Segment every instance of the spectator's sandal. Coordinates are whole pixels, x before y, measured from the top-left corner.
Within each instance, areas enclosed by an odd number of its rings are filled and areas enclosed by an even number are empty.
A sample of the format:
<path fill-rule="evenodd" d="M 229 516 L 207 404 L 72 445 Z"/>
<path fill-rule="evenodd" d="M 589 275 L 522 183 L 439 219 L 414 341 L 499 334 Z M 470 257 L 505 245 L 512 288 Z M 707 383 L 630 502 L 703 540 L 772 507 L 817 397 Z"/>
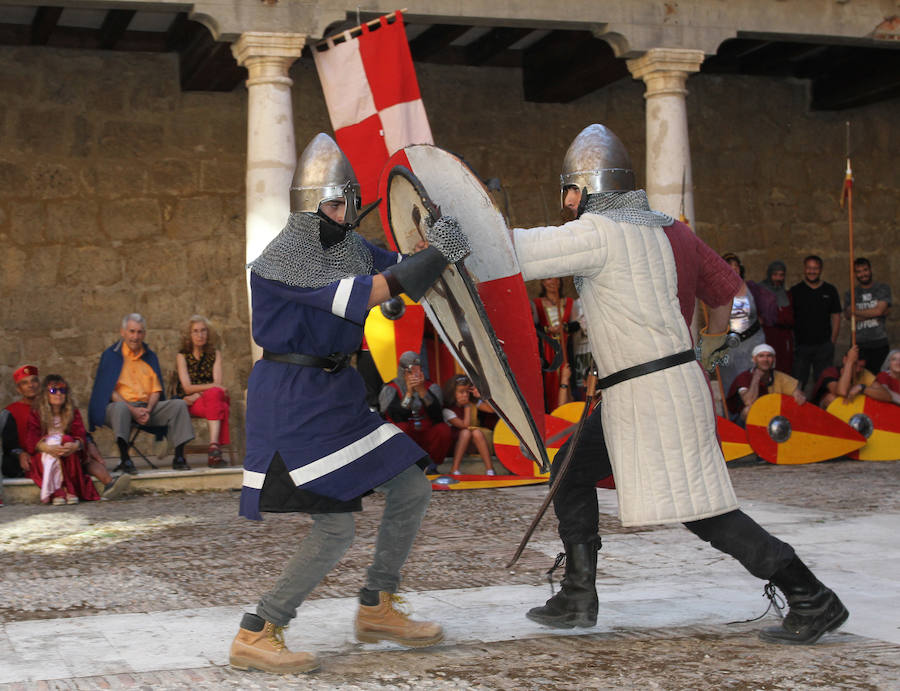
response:
<path fill-rule="evenodd" d="M 208 454 L 208 467 L 218 467 L 224 465 L 222 453 L 218 444 L 214 443 L 209 445 Z"/>

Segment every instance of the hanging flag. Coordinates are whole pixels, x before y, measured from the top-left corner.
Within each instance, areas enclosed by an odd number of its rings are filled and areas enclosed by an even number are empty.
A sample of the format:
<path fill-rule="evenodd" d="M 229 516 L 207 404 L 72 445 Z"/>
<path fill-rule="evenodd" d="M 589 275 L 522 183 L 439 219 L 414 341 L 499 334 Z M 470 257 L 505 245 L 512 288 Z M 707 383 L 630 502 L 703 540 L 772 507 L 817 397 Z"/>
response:
<path fill-rule="evenodd" d="M 401 11 L 397 11 L 324 40 L 313 47 L 314 58 L 337 143 L 349 159 L 360 184 L 364 204 L 376 199 L 380 171 L 390 155 L 410 144 L 434 143 L 420 94 L 407 40 Z"/>

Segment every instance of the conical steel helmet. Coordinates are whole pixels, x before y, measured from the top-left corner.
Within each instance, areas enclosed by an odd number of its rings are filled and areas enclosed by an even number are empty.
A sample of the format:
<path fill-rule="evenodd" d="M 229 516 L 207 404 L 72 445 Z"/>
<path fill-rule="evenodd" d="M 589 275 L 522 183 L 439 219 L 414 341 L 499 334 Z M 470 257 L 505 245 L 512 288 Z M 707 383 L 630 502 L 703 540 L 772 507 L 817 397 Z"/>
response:
<path fill-rule="evenodd" d="M 322 202 L 342 199 L 347 203 L 343 222 L 350 223 L 355 220 L 361 205 L 360 187 L 349 161 L 333 139 L 325 133 L 319 133 L 310 142 L 302 153 L 294 175 L 290 190 L 290 199 L 291 213 L 302 212 L 316 212 Z"/>
<path fill-rule="evenodd" d="M 566 187 L 576 187 L 580 190 L 586 188 L 588 193 L 631 191 L 635 189 L 634 174 L 628 153 L 621 141 L 610 129 L 600 124 L 592 124 L 581 131 L 572 142 L 564 158 L 560 179 L 561 189 L 561 207 L 564 199 Z"/>

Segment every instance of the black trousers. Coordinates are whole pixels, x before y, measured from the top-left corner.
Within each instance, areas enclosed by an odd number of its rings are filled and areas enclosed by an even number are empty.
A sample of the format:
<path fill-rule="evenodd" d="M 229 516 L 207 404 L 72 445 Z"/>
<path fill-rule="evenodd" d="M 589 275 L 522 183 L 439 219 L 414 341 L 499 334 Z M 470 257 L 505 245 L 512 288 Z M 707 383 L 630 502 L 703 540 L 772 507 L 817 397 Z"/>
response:
<path fill-rule="evenodd" d="M 599 511 L 595 483 L 611 474 L 611 466 L 604 439 L 599 405 L 586 421 L 582 434 L 566 473 L 554 499 L 554 509 L 559 521 L 559 534 L 563 542 L 571 544 L 587 543 L 598 539 L 599 525 Z M 790 545 L 773 536 L 739 509 L 713 517 L 684 523 L 686 528 L 718 550 L 735 558 L 754 576 L 766 580 L 792 560 L 795 552 Z M 563 460 L 572 437 L 557 452 L 556 459 Z M 551 467 L 551 483 L 555 480 L 558 464 Z"/>
<path fill-rule="evenodd" d="M 792 371 L 792 376 L 799 381 L 799 385 L 802 391 L 806 386 L 809 376 L 810 367 L 812 370 L 812 387 L 816 386 L 823 371 L 834 364 L 835 346 L 830 340 L 818 345 L 806 345 L 796 344 L 794 348 L 794 357 Z"/>
<path fill-rule="evenodd" d="M 880 371 L 885 359 L 890 351 L 890 347 L 888 342 L 868 344 L 859 343 L 859 358 L 866 361 L 866 369 L 877 375 Z"/>

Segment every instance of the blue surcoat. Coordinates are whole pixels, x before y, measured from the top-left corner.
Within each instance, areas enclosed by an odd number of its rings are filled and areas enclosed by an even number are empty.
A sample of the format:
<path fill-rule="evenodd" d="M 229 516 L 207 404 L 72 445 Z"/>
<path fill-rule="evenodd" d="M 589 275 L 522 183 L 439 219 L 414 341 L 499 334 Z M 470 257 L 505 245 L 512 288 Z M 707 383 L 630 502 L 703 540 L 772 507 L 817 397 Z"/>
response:
<path fill-rule="evenodd" d="M 247 518 L 260 520 L 260 496 L 265 478 L 276 452 L 281 456 L 296 488 L 341 501 L 350 500 L 383 483 L 426 455 L 411 439 L 367 407 L 365 383 L 357 370 L 349 366 L 333 374 L 320 369 L 261 359 L 253 366 L 248 385 L 246 421 L 246 451 L 240 513 Z M 253 340 L 265 350 L 280 353 L 300 353 L 320 356 L 357 351 L 361 344 L 372 284 L 372 275 L 348 277 L 320 288 L 299 288 L 251 274 Z M 377 271 L 397 262 L 398 255 L 368 244 Z"/>

